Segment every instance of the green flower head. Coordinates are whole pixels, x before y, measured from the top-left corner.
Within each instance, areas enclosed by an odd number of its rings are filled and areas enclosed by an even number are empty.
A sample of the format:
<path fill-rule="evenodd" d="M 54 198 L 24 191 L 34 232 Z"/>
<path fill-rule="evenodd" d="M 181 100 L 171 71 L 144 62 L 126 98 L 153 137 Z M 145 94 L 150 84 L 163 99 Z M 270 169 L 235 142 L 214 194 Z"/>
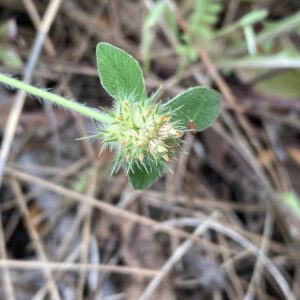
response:
<path fill-rule="evenodd" d="M 121 165 L 124 167 L 127 173 L 132 172 L 137 168 L 142 169 L 146 172 L 166 164 L 173 157 L 181 142 L 181 138 L 184 132 L 184 126 L 178 121 L 171 119 L 171 112 L 168 111 L 163 104 L 155 104 L 152 98 L 138 102 L 126 101 L 116 102 L 114 108 L 110 113 L 113 122 L 101 130 L 99 136 L 102 140 L 103 147 L 107 147 L 111 149 L 115 152 L 115 162 L 113 171 L 117 171 Z"/>

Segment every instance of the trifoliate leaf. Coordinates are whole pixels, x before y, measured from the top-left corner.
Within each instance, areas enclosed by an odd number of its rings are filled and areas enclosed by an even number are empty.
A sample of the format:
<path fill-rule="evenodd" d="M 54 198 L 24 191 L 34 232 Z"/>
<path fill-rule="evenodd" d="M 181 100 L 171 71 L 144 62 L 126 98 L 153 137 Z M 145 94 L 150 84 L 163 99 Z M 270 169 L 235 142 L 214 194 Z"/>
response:
<path fill-rule="evenodd" d="M 220 94 L 214 90 L 203 87 L 195 87 L 189 89 L 178 95 L 167 103 L 166 104 L 166 108 L 173 111 L 172 116 L 173 120 L 180 120 L 186 127 L 192 120 L 195 125 L 197 131 L 201 131 L 207 128 L 213 123 L 220 113 L 221 109 Z"/>
<path fill-rule="evenodd" d="M 120 49 L 107 43 L 98 43 L 96 51 L 97 65 L 101 83 L 107 92 L 114 98 L 120 101 L 124 100 L 135 101 L 140 101 L 145 99 L 146 95 L 143 76 L 141 69 L 138 63 L 131 55 Z"/>

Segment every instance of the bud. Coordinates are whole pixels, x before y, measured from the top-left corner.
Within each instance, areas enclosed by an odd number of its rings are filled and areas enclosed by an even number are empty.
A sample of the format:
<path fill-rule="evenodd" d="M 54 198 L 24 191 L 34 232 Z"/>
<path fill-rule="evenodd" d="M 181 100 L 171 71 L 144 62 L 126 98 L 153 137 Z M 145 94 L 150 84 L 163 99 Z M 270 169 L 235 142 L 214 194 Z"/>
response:
<path fill-rule="evenodd" d="M 157 151 L 160 153 L 168 152 L 167 148 L 165 148 L 165 147 L 160 145 L 159 147 L 158 145 Z"/>
<path fill-rule="evenodd" d="M 151 139 L 149 142 L 149 150 L 152 155 L 155 156 L 155 154 L 159 145 L 160 141 L 157 139 Z"/>
<path fill-rule="evenodd" d="M 166 153 L 162 155 L 163 159 L 168 162 L 169 162 L 169 158 L 168 153 L 167 155 Z"/>
<path fill-rule="evenodd" d="M 140 153 L 138 157 L 139 161 L 142 162 L 143 162 L 145 155 L 142 153 Z"/>
<path fill-rule="evenodd" d="M 174 135 L 174 130 L 176 133 L 176 131 L 170 123 L 166 123 L 168 124 L 165 124 L 160 128 L 159 133 L 160 138 L 165 139 L 166 139 L 171 136 Z"/>

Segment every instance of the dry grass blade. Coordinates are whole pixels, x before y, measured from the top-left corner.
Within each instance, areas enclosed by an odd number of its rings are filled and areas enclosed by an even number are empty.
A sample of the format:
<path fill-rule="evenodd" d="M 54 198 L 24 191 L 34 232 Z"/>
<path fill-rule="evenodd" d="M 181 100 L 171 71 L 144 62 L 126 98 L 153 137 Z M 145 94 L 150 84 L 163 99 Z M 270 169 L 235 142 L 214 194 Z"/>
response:
<path fill-rule="evenodd" d="M 296 299 L 288 284 L 286 280 L 282 274 L 272 261 L 251 242 L 235 231 L 229 228 L 222 226 L 224 225 L 215 221 L 211 220 L 209 224 L 209 227 L 214 230 L 222 233 L 239 244 L 259 259 L 268 271 L 269 273 L 274 279 L 280 288 L 283 294 L 287 300 L 296 300 Z M 180 226 L 197 226 L 203 222 L 198 219 L 184 218 L 171 221 L 171 220 L 164 223 Z"/>
<path fill-rule="evenodd" d="M 88 253 L 89 247 L 91 240 L 91 227 L 92 211 L 92 207 L 87 205 L 82 207 L 84 211 L 85 217 L 82 230 L 81 256 L 81 262 L 83 263 L 87 263 L 88 259 Z M 90 177 L 89 183 L 90 182 L 87 193 L 87 196 L 93 197 L 95 193 L 96 189 L 98 176 L 97 175 L 98 168 L 97 168 L 99 164 L 95 163 L 92 171 L 90 175 L 91 179 Z M 81 270 L 77 289 L 77 300 L 82 299 L 83 295 L 83 291 L 85 282 L 86 274 L 85 270 Z"/>
<path fill-rule="evenodd" d="M 54 262 L 46 261 L 48 262 L 34 261 L 11 260 L 0 260 L 0 267 L 2 268 L 6 267 L 10 269 L 14 269 L 25 270 L 29 269 L 36 270 L 41 270 L 48 269 L 54 271 L 74 271 L 79 272 L 83 270 L 87 271 L 96 270 L 103 272 L 121 274 L 125 275 L 138 276 L 146 278 L 152 278 L 157 275 L 161 273 L 161 270 L 154 270 L 125 266 L 117 266 L 102 264 L 84 264 L 78 263 L 58 262 Z"/>
<path fill-rule="evenodd" d="M 269 238 L 271 235 L 273 228 L 273 211 L 269 210 L 266 217 L 262 243 L 259 252 L 259 256 L 263 255 L 267 257 L 267 253 L 269 246 Z M 260 285 L 262 274 L 262 266 L 261 259 L 257 259 L 252 276 L 245 298 L 245 300 L 250 300 L 254 299 L 255 287 Z"/>
<path fill-rule="evenodd" d="M 167 275 L 172 269 L 177 262 L 181 259 L 192 246 L 193 245 L 193 241 L 189 239 L 190 240 L 187 240 L 178 247 L 161 268 L 161 273 L 160 273 L 155 277 L 152 280 L 146 288 L 144 292 L 139 299 L 140 300 L 148 300 L 159 285 Z M 211 216 L 196 228 L 193 233 L 193 236 L 198 236 L 204 234 L 205 231 L 209 228 L 210 222 L 216 215 L 214 212 Z"/>
<path fill-rule="evenodd" d="M 29 235 L 30 235 L 37 253 L 38 258 L 41 262 L 45 263 L 44 276 L 47 281 L 49 281 L 49 286 L 50 290 L 49 291 L 52 299 L 57 300 L 61 299 L 58 288 L 51 272 L 47 267 L 48 258 L 44 247 L 37 230 L 33 224 L 31 220 L 30 214 L 28 209 L 25 203 L 21 188 L 18 182 L 14 179 L 11 181 L 12 187 L 16 195 L 16 199 L 18 203 L 22 215 L 23 215 L 24 219 Z"/>
<path fill-rule="evenodd" d="M 36 28 L 38 29 L 41 23 L 41 20 L 37 10 L 32 0 L 22 0 L 24 5 L 28 11 L 29 14 Z M 45 48 L 46 50 L 50 56 L 54 56 L 56 53 L 54 46 L 49 37 L 46 37 L 45 44 Z"/>
<path fill-rule="evenodd" d="M 10 272 L 7 267 L 6 264 L 4 264 L 3 269 L 2 280 L 3 278 L 3 283 L 6 295 L 6 299 L 8 300 L 12 300 L 16 299 L 15 296 L 12 282 Z M 5 246 L 5 239 L 3 231 L 3 228 L 2 215 L 0 211 L 0 256 L 4 261 L 8 258 L 7 257 Z"/>
<path fill-rule="evenodd" d="M 51 0 L 48 6 L 43 19 L 40 25 L 28 62 L 26 65 L 23 78 L 24 82 L 29 83 L 31 82 L 31 78 L 39 57 L 46 37 L 61 4 L 62 0 Z M 22 91 L 19 91 L 16 97 L 9 116 L 4 134 L 0 155 L 0 187 L 1 189 L 3 175 L 5 166 L 8 156 L 9 152 L 15 133 L 16 129 L 25 101 L 26 93 Z"/>
<path fill-rule="evenodd" d="M 171 227 L 165 224 L 152 220 L 148 218 L 119 208 L 107 203 L 105 203 L 94 198 L 86 196 L 71 190 L 65 188 L 34 176 L 17 171 L 7 167 L 6 166 L 5 170 L 7 174 L 20 180 L 34 184 L 53 192 L 74 200 L 79 202 L 83 202 L 86 204 L 117 217 L 120 217 L 128 220 L 132 222 L 137 222 L 144 225 L 152 227 L 157 230 L 173 235 L 177 237 L 185 238 L 189 238 L 197 242 L 201 242 L 203 246 L 204 245 L 216 251 L 221 251 L 232 252 L 229 250 L 221 246 L 217 246 L 203 239 L 198 238 L 188 233 Z"/>

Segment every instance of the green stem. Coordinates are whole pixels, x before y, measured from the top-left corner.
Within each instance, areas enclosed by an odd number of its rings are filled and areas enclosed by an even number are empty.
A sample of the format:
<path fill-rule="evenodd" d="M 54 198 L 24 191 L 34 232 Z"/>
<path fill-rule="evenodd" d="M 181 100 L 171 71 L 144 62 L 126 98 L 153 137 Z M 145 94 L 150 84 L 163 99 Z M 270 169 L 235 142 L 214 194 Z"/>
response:
<path fill-rule="evenodd" d="M 88 107 L 76 102 L 68 100 L 62 97 L 43 90 L 32 86 L 23 82 L 5 75 L 0 74 L 0 82 L 14 88 L 22 90 L 29 94 L 53 103 L 63 107 L 69 110 L 80 114 L 84 116 L 106 124 L 111 123 L 112 120 L 110 116 L 104 113 L 100 112 L 95 109 Z"/>

